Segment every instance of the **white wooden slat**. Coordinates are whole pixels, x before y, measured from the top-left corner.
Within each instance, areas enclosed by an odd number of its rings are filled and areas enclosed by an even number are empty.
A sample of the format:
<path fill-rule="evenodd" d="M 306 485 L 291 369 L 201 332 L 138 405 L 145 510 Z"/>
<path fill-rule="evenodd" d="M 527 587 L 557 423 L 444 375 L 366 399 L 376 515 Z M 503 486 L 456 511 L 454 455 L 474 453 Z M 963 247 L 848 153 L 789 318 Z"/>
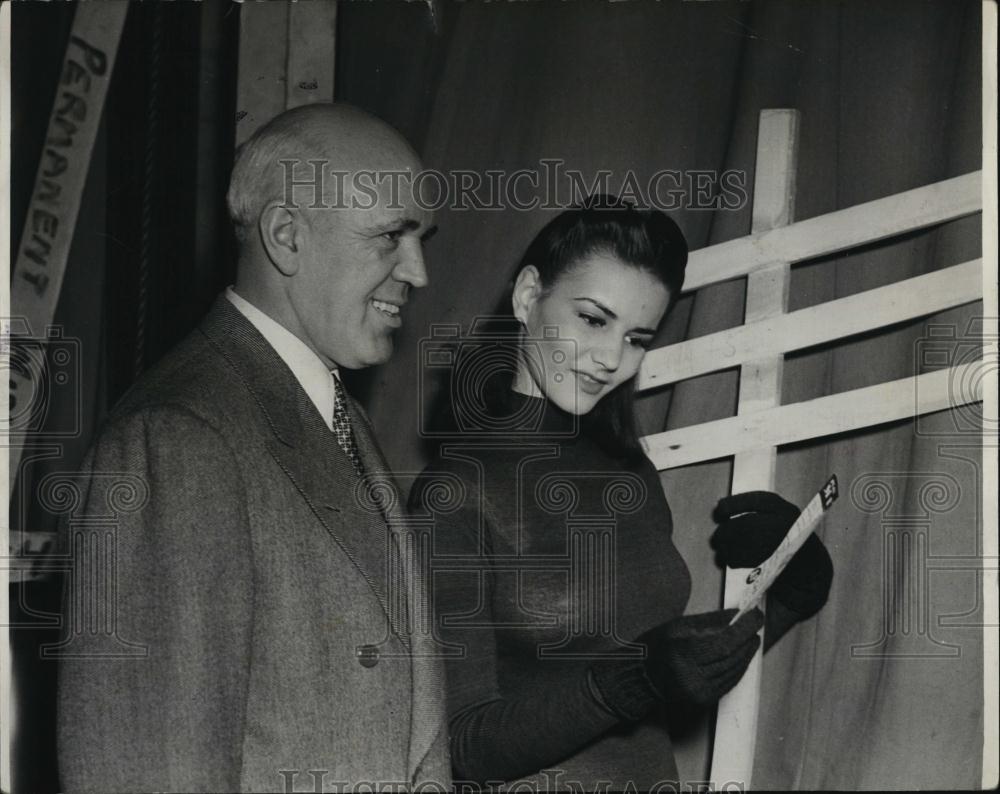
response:
<path fill-rule="evenodd" d="M 751 232 L 755 234 L 787 225 L 794 217 L 799 118 L 798 111 L 783 109 L 761 111 L 759 122 Z M 745 791 L 751 787 L 759 711 L 763 653 L 758 650 L 738 684 L 719 700 L 714 738 L 710 779 L 720 788 L 735 782 Z M 742 367 L 737 412 L 740 416 L 752 414 L 780 405 L 784 357 L 780 354 L 758 355 Z M 779 262 L 747 275 L 745 322 L 762 322 L 786 314 L 790 279 L 789 262 Z M 758 490 L 775 490 L 777 448 L 771 447 L 744 451 L 734 456 L 731 493 Z M 747 570 L 727 569 L 725 574 L 724 607 L 737 606 L 746 588 Z"/>
<path fill-rule="evenodd" d="M 236 143 L 241 144 L 260 126 L 286 109 L 315 102 L 333 101 L 334 89 L 335 41 L 337 0 L 312 0 L 298 3 L 272 2 L 245 3 L 241 5 L 237 99 Z"/>
<path fill-rule="evenodd" d="M 977 259 L 954 266 L 786 314 L 656 349 L 648 353 L 639 374 L 637 389 L 643 391 L 738 365 L 763 355 L 791 352 L 927 315 L 982 299 L 982 259 Z"/>
<path fill-rule="evenodd" d="M 285 109 L 288 47 L 287 34 L 290 3 L 280 2 L 240 3 L 240 24 L 237 87 L 237 103 L 236 144 L 241 144 L 259 127 Z"/>
<path fill-rule="evenodd" d="M 995 364 L 1000 358 L 998 346 L 998 252 L 1000 245 L 998 238 L 998 154 L 998 11 L 997 3 L 983 3 L 981 21 L 982 82 L 981 103 L 983 170 L 990 177 L 983 180 L 983 253 L 985 264 L 983 271 L 984 288 L 983 319 L 984 359 Z M 1000 666 L 1000 611 L 997 568 L 985 565 L 981 575 L 983 643 L 983 699 L 982 790 L 996 790 L 1000 782 L 1000 690 L 996 673 Z M 998 470 L 996 454 L 997 433 L 998 379 L 994 376 L 985 379 L 983 445 L 993 448 L 983 458 L 980 525 L 986 530 L 981 533 L 982 558 L 996 560 L 1000 549 L 996 530 L 1000 517 L 996 495 L 998 488 Z"/>
<path fill-rule="evenodd" d="M 11 333 L 47 340 L 55 318 L 88 172 L 128 8 L 126 2 L 82 3 L 76 7 L 43 147 L 10 283 L 11 319 L 4 322 L 4 346 Z M 11 476 L 17 477 L 26 431 L 17 421 L 25 416 L 44 388 L 42 372 L 8 367 L 11 411 L 0 431 L 15 438 L 9 462 Z"/>
<path fill-rule="evenodd" d="M 736 416 L 643 437 L 643 445 L 657 469 L 662 470 L 725 457 L 763 447 L 778 446 L 864 428 L 982 401 L 983 379 L 977 372 L 985 365 L 977 361 L 954 367 L 778 407 L 745 416 Z"/>
<path fill-rule="evenodd" d="M 690 254 L 684 288 L 685 292 L 742 276 L 775 262 L 785 261 L 793 264 L 979 212 L 982 208 L 981 187 L 981 172 L 977 171 L 760 233 L 751 235 L 694 251 Z"/>
<path fill-rule="evenodd" d="M 308 2 L 291 3 L 288 13 L 288 37 L 285 93 L 285 107 L 290 108 L 318 102 L 331 102 L 334 96 L 334 67 L 335 39 L 337 0 L 312 0 Z"/>

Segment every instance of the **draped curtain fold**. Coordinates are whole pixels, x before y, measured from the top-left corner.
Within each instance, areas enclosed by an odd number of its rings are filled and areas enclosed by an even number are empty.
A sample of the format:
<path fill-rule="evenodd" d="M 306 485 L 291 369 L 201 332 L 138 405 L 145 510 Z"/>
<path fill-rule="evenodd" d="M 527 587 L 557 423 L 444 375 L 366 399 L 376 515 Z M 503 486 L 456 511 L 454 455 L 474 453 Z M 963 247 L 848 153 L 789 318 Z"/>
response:
<path fill-rule="evenodd" d="M 643 186 L 657 170 L 742 174 L 752 190 L 758 117 L 763 108 L 792 107 L 802 114 L 795 217 L 803 219 L 981 168 L 980 4 L 975 0 L 629 2 L 589 3 L 429 3 L 339 3 L 335 94 L 396 124 L 421 152 L 427 166 L 444 171 L 539 170 L 549 157 L 591 179 L 603 168 L 615 192 L 629 172 Z M 754 788 L 968 788 L 980 785 L 983 715 L 980 486 L 983 449 L 974 407 L 792 446 L 778 453 L 778 490 L 802 505 L 832 471 L 839 475 L 842 496 L 820 531 L 837 567 L 831 599 L 819 616 L 794 630 L 766 655 Z M 57 321 L 81 347 L 79 434 L 26 469 L 13 500 L 11 526 L 48 530 L 56 518 L 40 509 L 29 491 L 47 472 L 75 468 L 107 408 L 135 378 L 140 189 L 153 186 L 157 221 L 151 248 L 145 346 L 150 364 L 186 332 L 233 273 L 223 198 L 232 141 L 238 3 L 165 8 L 157 145 L 142 157 L 148 138 L 142 100 L 148 90 L 153 9 L 131 8 L 80 219 Z M 493 309 L 522 251 L 553 210 L 440 210 L 440 232 L 426 247 L 431 286 L 415 294 L 392 362 L 375 370 L 343 374 L 371 412 L 390 463 L 401 474 L 419 471 L 427 457 L 421 433 L 437 382 L 422 361 L 422 343 L 439 323 L 462 323 Z M 974 353 L 977 304 L 786 357 L 782 399 L 787 403 L 908 376 L 934 365 L 924 351 L 963 361 Z M 981 222 L 974 217 L 793 267 L 789 308 L 801 308 L 979 257 Z M 58 579 L 12 587 L 12 641 L 18 705 L 15 788 L 54 791 L 54 665 L 39 660 L 37 646 L 49 633 L 29 625 L 57 608 Z M 20 231 L 48 113 L 62 45 L 70 27 L 67 12 L 17 3 L 14 25 L 29 33 L 14 40 L 12 229 Z M 695 579 L 688 612 L 710 610 L 719 604 L 722 577 L 708 546 L 711 508 L 730 489 L 731 463 L 722 460 L 661 474 L 674 516 L 675 538 Z M 649 433 L 730 416 L 736 408 L 738 375 L 726 370 L 641 396 L 638 405 L 642 431 Z M 655 340 L 661 346 L 740 324 L 745 283 L 739 279 L 683 297 Z M 728 211 L 684 207 L 673 213 L 694 249 L 749 233 L 749 204 Z M 707 778 L 710 728 L 707 717 L 677 737 L 678 763 L 686 780 Z M 78 409 L 53 396 L 57 419 Z"/>
<path fill-rule="evenodd" d="M 556 158 L 588 175 L 609 168 L 615 190 L 630 170 L 642 186 L 659 169 L 744 172 L 751 191 L 759 110 L 791 106 L 802 113 L 795 218 L 804 219 L 980 168 L 980 8 L 977 2 L 759 2 L 564 4 L 414 4 L 405 9 L 344 3 L 339 22 L 337 96 L 385 116 L 419 145 L 428 167 L 448 170 L 539 169 L 542 158 Z M 839 475 L 843 495 L 821 530 L 837 571 L 827 608 L 767 653 L 754 781 L 755 788 L 962 788 L 979 786 L 982 748 L 982 615 L 975 559 L 982 546 L 978 516 L 981 448 L 975 411 L 955 411 L 781 449 L 778 461 L 778 489 L 802 505 L 832 471 Z M 421 342 L 437 323 L 463 323 L 491 311 L 524 247 L 553 211 L 461 211 L 444 207 L 438 214 L 439 233 L 426 249 L 432 285 L 416 295 L 392 363 L 357 378 L 392 464 L 401 472 L 419 470 L 425 459 L 418 402 L 407 397 L 418 383 L 429 403 L 435 383 L 421 361 Z M 917 374 L 932 326 L 953 331 L 952 356 L 964 356 L 962 339 L 982 305 L 974 305 L 787 357 L 782 398 L 787 403 Z M 793 267 L 789 308 L 805 307 L 980 256 L 980 220 L 976 217 Z M 722 578 L 708 547 L 711 508 L 729 489 L 731 464 L 723 460 L 661 474 L 674 515 L 676 539 L 695 578 L 689 612 L 718 606 Z M 729 416 L 736 408 L 738 373 L 726 370 L 639 398 L 641 428 L 648 433 Z M 682 298 L 656 343 L 667 344 L 740 324 L 745 283 L 738 279 Z M 674 213 L 693 250 L 749 233 L 750 204 L 733 211 L 686 208 Z M 678 762 L 685 779 L 705 779 L 710 748 L 706 721 L 678 738 Z M 387 50 L 379 44 L 387 35 L 400 46 Z"/>
<path fill-rule="evenodd" d="M 55 753 L 56 662 L 41 655 L 41 646 L 59 640 L 64 632 L 58 617 L 63 577 L 58 562 L 39 552 L 41 541 L 57 528 L 59 516 L 39 498 L 44 479 L 77 470 L 109 410 L 145 367 L 151 365 L 193 328 L 224 284 L 231 283 L 233 267 L 224 198 L 232 159 L 238 6 L 221 3 L 136 4 L 128 11 L 81 202 L 54 324 L 66 337 L 60 348 L 70 354 L 64 380 L 53 379 L 35 396 L 45 421 L 40 437 L 29 438 L 16 481 L 12 483 L 9 514 L 12 548 L 32 550 L 24 556 L 36 567 L 19 580 L 12 575 L 9 618 L 14 702 L 11 717 L 12 790 L 44 792 L 59 790 Z M 16 3 L 11 10 L 11 174 L 10 187 L 13 254 L 25 224 L 51 110 L 62 105 L 59 80 L 75 11 L 74 4 Z"/>

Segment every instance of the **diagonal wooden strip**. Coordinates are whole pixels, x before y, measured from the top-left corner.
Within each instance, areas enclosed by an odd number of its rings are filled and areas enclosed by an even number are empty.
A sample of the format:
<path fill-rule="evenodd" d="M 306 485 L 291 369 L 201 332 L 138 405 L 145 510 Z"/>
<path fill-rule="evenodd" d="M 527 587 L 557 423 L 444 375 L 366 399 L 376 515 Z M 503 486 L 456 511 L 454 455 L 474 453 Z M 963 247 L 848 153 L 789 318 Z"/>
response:
<path fill-rule="evenodd" d="M 30 334 L 42 336 L 54 317 L 84 186 L 127 9 L 127 3 L 82 4 L 77 7 L 49 123 L 45 144 L 36 175 L 31 201 L 15 264 L 11 287 L 11 307 L 16 316 L 25 318 Z"/>
<path fill-rule="evenodd" d="M 693 251 L 688 262 L 684 291 L 689 292 L 705 286 L 739 277 L 776 262 L 795 263 L 833 253 L 982 211 L 981 172 L 977 171 L 781 227 Z"/>
<path fill-rule="evenodd" d="M 638 391 L 652 389 L 700 375 L 732 367 L 766 354 L 787 353 L 927 315 L 982 299 L 982 259 L 977 259 L 954 266 L 779 316 L 741 326 L 650 351 L 645 358 L 638 379 Z"/>
<path fill-rule="evenodd" d="M 658 470 L 662 470 L 725 457 L 758 448 L 783 445 L 874 426 L 982 401 L 983 381 L 989 377 L 988 365 L 980 360 L 967 364 L 787 405 L 742 416 L 736 416 L 643 437 L 643 443 L 648 455 Z"/>
<path fill-rule="evenodd" d="M 62 332 L 52 328 L 83 193 L 128 6 L 126 2 L 82 3 L 76 8 L 25 223 L 11 279 L 10 293 L 12 321 L 3 331 L 5 349 L 11 333 L 45 340 Z M 10 456 L 10 476 L 17 476 L 26 429 L 16 417 L 30 416 L 30 404 L 44 391 L 44 373 L 9 366 L 10 415 L 0 430 L 15 439 Z"/>

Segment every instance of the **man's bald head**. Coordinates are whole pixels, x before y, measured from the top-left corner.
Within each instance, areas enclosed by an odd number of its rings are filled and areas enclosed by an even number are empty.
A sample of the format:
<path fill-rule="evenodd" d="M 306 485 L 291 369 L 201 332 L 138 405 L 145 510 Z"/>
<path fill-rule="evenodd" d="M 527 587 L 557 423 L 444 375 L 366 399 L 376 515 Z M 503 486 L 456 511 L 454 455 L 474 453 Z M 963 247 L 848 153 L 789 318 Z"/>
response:
<path fill-rule="evenodd" d="M 283 113 L 258 130 L 241 148 L 233 172 L 227 200 L 241 245 L 234 290 L 307 345 L 328 367 L 358 368 L 383 363 L 392 355 L 394 331 L 401 325 L 410 290 L 428 284 L 422 249 L 423 241 L 431 228 L 432 214 L 421 206 L 412 189 L 421 164 L 407 142 L 387 124 L 357 109 L 343 105 L 321 104 L 305 106 Z"/>
<path fill-rule="evenodd" d="M 399 133 L 380 119 L 350 105 L 321 103 L 298 107 L 280 114 L 258 129 L 238 150 L 227 196 L 229 214 L 241 244 L 247 240 L 268 203 L 292 198 L 284 196 L 286 167 L 280 161 L 291 161 L 289 174 L 295 174 L 298 181 L 306 178 L 294 167 L 302 163 L 311 179 L 312 167 L 307 165 L 310 160 L 322 161 L 320 167 L 328 177 L 331 172 L 351 174 L 361 170 L 378 171 L 420 170 L 419 157 Z"/>

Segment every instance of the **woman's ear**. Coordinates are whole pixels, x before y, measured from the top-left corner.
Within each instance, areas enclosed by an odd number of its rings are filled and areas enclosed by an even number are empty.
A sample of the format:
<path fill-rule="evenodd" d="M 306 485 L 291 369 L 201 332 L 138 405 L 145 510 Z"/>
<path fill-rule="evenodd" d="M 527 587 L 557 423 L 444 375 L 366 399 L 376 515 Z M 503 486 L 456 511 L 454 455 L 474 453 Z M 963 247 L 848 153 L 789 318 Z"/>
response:
<path fill-rule="evenodd" d="M 516 277 L 512 297 L 512 308 L 515 318 L 526 326 L 529 316 L 542 292 L 542 287 L 539 272 L 535 266 L 529 265 L 521 270 Z"/>
<path fill-rule="evenodd" d="M 299 265 L 297 256 L 302 240 L 301 216 L 297 210 L 283 207 L 281 202 L 275 201 L 268 204 L 261 213 L 258 226 L 263 247 L 273 264 L 283 275 L 290 276 L 296 273 Z"/>

